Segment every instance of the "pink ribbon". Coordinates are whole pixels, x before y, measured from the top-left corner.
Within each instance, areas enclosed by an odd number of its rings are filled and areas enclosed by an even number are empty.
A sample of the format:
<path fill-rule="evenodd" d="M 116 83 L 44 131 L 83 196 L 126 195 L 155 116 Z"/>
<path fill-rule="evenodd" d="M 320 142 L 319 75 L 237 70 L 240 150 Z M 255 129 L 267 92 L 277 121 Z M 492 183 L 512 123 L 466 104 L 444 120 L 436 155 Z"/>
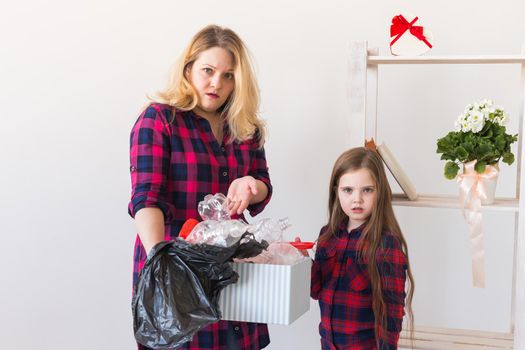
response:
<path fill-rule="evenodd" d="M 498 169 L 493 166 L 487 166 L 485 172 L 482 174 L 477 173 L 474 168 L 476 161 L 472 161 L 464 164 L 464 173 L 458 176 L 457 180 L 460 186 L 460 207 L 463 215 L 469 226 L 470 239 L 471 243 L 472 265 L 473 286 L 483 288 L 485 287 L 485 278 L 484 261 L 485 255 L 483 242 L 482 219 L 482 215 L 479 211 L 481 207 L 482 201 L 487 199 L 487 184 L 491 181 L 496 181 L 499 173 Z"/>

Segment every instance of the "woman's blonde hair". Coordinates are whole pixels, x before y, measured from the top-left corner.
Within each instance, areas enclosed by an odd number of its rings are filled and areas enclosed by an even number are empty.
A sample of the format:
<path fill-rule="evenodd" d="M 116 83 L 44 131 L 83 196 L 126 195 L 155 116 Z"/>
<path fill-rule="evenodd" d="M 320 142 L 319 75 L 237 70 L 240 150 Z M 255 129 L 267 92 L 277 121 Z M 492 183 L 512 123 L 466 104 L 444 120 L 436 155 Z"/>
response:
<path fill-rule="evenodd" d="M 327 228 L 320 237 L 319 241 L 325 241 L 334 236 L 340 226 L 348 217 L 342 209 L 338 196 L 339 180 L 344 174 L 361 169 L 367 169 L 376 185 L 376 197 L 371 215 L 358 242 L 358 256 L 366 262 L 371 282 L 372 292 L 372 306 L 375 320 L 376 340 L 386 337 L 384 332 L 387 328 L 386 319 L 387 307 L 384 296 L 380 273 L 376 259 L 378 251 L 384 250 L 383 232 L 389 232 L 397 239 L 406 258 L 408 289 L 406 300 L 406 308 L 408 315 L 408 333 L 413 347 L 414 331 L 414 319 L 412 305 L 414 290 L 414 281 L 409 261 L 407 244 L 396 218 L 392 205 L 392 194 L 381 159 L 377 152 L 363 147 L 357 147 L 349 150 L 340 155 L 334 165 L 329 186 L 329 201 L 328 205 L 329 217 Z"/>
<path fill-rule="evenodd" d="M 193 38 L 173 68 L 166 89 L 157 93 L 157 97 L 153 98 L 157 102 L 168 104 L 180 110 L 186 111 L 194 109 L 198 103 L 198 95 L 187 78 L 187 74 L 196 60 L 202 52 L 215 47 L 223 48 L 231 54 L 234 66 L 234 77 L 235 85 L 231 94 L 223 106 L 219 109 L 222 118 L 226 118 L 230 132 L 230 140 L 244 141 L 256 136 L 260 146 L 264 145 L 265 133 L 265 124 L 258 116 L 259 102 L 259 91 L 253 70 L 248 51 L 240 37 L 230 29 L 214 25 L 208 25 L 199 31 Z"/>

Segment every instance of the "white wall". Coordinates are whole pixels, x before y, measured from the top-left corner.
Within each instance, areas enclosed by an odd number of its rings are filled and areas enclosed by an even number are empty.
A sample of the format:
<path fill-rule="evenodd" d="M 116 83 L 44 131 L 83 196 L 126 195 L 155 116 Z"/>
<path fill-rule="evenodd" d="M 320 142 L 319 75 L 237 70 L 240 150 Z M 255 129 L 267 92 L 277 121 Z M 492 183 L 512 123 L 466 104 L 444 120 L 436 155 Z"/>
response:
<path fill-rule="evenodd" d="M 420 15 L 421 22 L 434 32 L 435 46 L 431 54 L 517 54 L 525 41 L 524 2 L 516 1 L 305 1 L 107 1 L 29 0 L 3 3 L 0 12 L 0 111 L 1 205 L 0 342 L 5 349 L 133 349 L 130 302 L 134 226 L 126 211 L 130 188 L 128 172 L 128 134 L 145 100 L 145 95 L 163 87 L 169 67 L 193 34 L 209 22 L 229 26 L 243 37 L 255 57 L 262 95 L 262 114 L 269 124 L 267 154 L 276 194 L 263 215 L 273 217 L 289 216 L 294 226 L 289 235 L 299 234 L 307 241 L 315 238 L 326 217 L 327 182 L 333 161 L 352 141 L 348 139 L 349 129 L 346 83 L 347 73 L 347 46 L 350 40 L 365 40 L 387 54 L 390 18 L 400 12 Z M 511 214 L 486 214 L 487 289 L 481 290 L 471 288 L 467 228 L 456 210 L 402 209 L 397 212 L 408 239 L 417 286 L 415 305 L 418 324 L 503 331 L 509 328 L 512 238 Z M 515 118 L 509 129 L 517 131 L 518 69 L 427 67 L 423 69 L 384 69 L 380 74 L 379 135 L 396 153 L 420 192 L 455 193 L 455 183 L 442 180 L 440 159 L 435 153 L 434 141 L 448 130 L 466 103 L 488 96 L 505 106 Z M 289 327 L 271 327 L 272 349 L 294 348 L 318 349 L 318 306 L 312 302 L 312 311 Z M 516 168 L 503 166 L 498 195 L 512 195 Z"/>

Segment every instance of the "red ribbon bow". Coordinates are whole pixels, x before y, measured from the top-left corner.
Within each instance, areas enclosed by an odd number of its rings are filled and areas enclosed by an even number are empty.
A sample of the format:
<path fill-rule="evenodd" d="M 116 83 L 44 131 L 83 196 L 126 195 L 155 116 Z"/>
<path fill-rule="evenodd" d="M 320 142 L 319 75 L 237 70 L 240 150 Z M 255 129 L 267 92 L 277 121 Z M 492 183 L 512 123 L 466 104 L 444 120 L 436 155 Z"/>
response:
<path fill-rule="evenodd" d="M 392 24 L 390 30 L 390 36 L 392 37 L 396 36 L 392 41 L 390 45 L 392 46 L 408 29 L 411 34 L 417 38 L 422 41 L 430 48 L 432 48 L 432 46 L 427 40 L 423 34 L 423 26 L 412 26 L 418 19 L 416 16 L 410 23 L 401 15 L 397 15 L 392 20 Z"/>

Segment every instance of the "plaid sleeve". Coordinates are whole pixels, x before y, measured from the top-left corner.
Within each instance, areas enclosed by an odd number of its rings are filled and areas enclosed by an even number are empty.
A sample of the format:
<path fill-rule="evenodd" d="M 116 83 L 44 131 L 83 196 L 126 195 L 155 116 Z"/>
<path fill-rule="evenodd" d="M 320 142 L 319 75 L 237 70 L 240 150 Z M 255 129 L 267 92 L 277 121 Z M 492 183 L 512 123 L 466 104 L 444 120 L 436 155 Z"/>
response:
<path fill-rule="evenodd" d="M 257 180 L 261 181 L 268 187 L 268 192 L 266 198 L 261 202 L 249 205 L 248 208 L 249 212 L 252 217 L 260 213 L 265 207 L 269 202 L 271 198 L 273 190 L 270 179 L 269 174 L 268 168 L 266 160 L 264 148 L 258 148 L 254 151 L 254 155 L 251 164 L 249 175 L 253 177 Z"/>
<path fill-rule="evenodd" d="M 319 256 L 323 254 L 324 250 L 323 244 L 319 244 L 319 241 L 316 248 L 314 260 L 311 267 L 311 276 L 310 295 L 312 299 L 317 300 L 319 299 L 319 295 L 321 291 L 322 281 L 322 277 L 321 264 Z M 325 230 L 326 226 L 320 229 L 319 238 Z"/>
<path fill-rule="evenodd" d="M 130 136 L 130 168 L 132 188 L 131 200 L 128 206 L 128 212 L 133 218 L 139 210 L 146 207 L 156 207 L 161 209 L 164 215 L 165 221 L 168 222 L 173 218 L 174 207 L 167 198 L 168 190 L 167 186 L 170 163 L 170 139 L 166 119 L 158 107 L 154 105 L 150 105 L 139 117 L 132 130 Z"/>
<path fill-rule="evenodd" d="M 381 348 L 392 350 L 397 349 L 397 345 L 402 326 L 402 322 L 404 314 L 405 296 L 406 268 L 407 270 L 406 256 L 403 252 L 399 241 L 392 234 L 387 234 L 384 248 L 379 251 L 378 258 L 378 268 L 380 273 L 382 284 L 384 299 L 387 306 L 387 328 L 385 333 L 383 329 L 379 332 L 384 334 L 387 344 L 382 343 Z"/>
<path fill-rule="evenodd" d="M 311 276 L 310 295 L 312 299 L 317 300 L 319 299 L 319 295 L 321 290 L 321 270 L 320 265 L 318 259 L 315 259 L 312 264 L 311 269 Z"/>

